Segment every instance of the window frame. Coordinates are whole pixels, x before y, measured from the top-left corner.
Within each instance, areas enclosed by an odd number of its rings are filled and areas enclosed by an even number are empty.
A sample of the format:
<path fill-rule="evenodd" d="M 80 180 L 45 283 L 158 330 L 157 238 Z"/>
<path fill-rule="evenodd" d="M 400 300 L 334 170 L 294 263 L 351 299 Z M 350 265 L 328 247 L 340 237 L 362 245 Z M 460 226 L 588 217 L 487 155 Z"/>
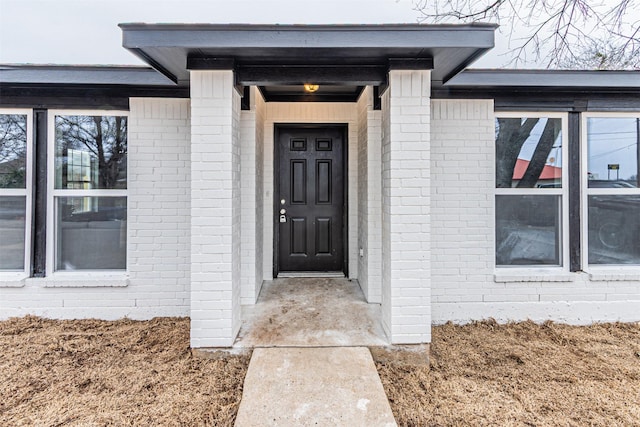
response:
<path fill-rule="evenodd" d="M 588 146 L 588 118 L 640 118 L 640 112 L 619 111 L 617 112 L 584 112 L 581 114 L 580 149 L 580 162 L 581 166 L 580 171 L 581 202 L 582 220 L 580 230 L 580 238 L 582 242 L 581 250 L 582 270 L 589 272 L 594 271 L 623 270 L 627 272 L 631 270 L 636 271 L 640 271 L 640 264 L 589 264 L 589 238 L 588 234 L 589 220 L 589 211 L 588 206 L 589 196 L 606 195 L 613 196 L 636 195 L 640 195 L 640 188 L 588 188 L 588 163 L 589 159 Z"/>
<path fill-rule="evenodd" d="M 495 180 L 496 172 L 496 147 L 495 134 L 493 140 L 493 190 L 493 205 L 494 209 L 493 220 L 493 236 L 494 240 L 493 261 L 496 271 L 503 273 L 513 273 L 519 271 L 528 272 L 541 270 L 551 273 L 568 273 L 570 268 L 569 261 L 569 162 L 569 155 L 568 112 L 538 111 L 510 111 L 508 112 L 495 112 L 493 117 L 494 133 L 497 119 L 502 118 L 550 118 L 561 119 L 561 134 L 562 145 L 561 149 L 562 161 L 562 188 L 497 188 Z M 497 233 L 496 216 L 496 197 L 505 195 L 557 195 L 561 197 L 561 215 L 560 222 L 561 226 L 560 241 L 560 265 L 498 265 L 496 261 L 496 252 L 495 241 Z"/>
<path fill-rule="evenodd" d="M 33 125 L 33 109 L 27 108 L 0 108 L 0 114 L 27 115 L 27 142 L 26 140 L 27 156 L 25 166 L 27 170 L 24 189 L 20 188 L 0 188 L 0 196 L 4 196 L 25 197 L 24 252 L 24 265 L 22 270 L 0 270 L 0 278 L 19 276 L 28 278 L 31 274 L 31 250 L 32 244 L 31 240 L 33 221 Z"/>
<path fill-rule="evenodd" d="M 30 277 L 32 245 L 33 203 L 33 131 L 34 124 L 33 119 L 33 110 L 26 108 L 0 108 L 0 114 L 7 115 L 26 115 L 27 130 L 26 135 L 26 176 L 24 189 L 4 189 L 0 188 L 0 196 L 12 196 L 16 197 L 25 196 L 25 234 L 24 265 L 22 270 L 0 270 L 0 277 L 19 276 Z"/>
<path fill-rule="evenodd" d="M 48 137 L 47 156 L 47 209 L 46 262 L 46 277 L 55 276 L 59 277 L 72 276 L 83 274 L 89 277 L 117 276 L 128 273 L 129 267 L 129 227 L 128 223 L 129 213 L 129 161 L 127 161 L 127 189 L 94 189 L 90 190 L 74 189 L 55 189 L 55 161 L 56 145 L 55 124 L 57 116 L 127 116 L 127 158 L 129 154 L 129 111 L 123 110 L 77 110 L 53 109 L 48 111 L 47 133 Z M 101 269 L 97 270 L 85 269 L 69 271 L 69 270 L 56 270 L 57 247 L 56 243 L 58 238 L 56 224 L 57 218 L 56 199 L 62 197 L 125 197 L 127 201 L 127 228 L 126 261 L 124 270 Z"/>

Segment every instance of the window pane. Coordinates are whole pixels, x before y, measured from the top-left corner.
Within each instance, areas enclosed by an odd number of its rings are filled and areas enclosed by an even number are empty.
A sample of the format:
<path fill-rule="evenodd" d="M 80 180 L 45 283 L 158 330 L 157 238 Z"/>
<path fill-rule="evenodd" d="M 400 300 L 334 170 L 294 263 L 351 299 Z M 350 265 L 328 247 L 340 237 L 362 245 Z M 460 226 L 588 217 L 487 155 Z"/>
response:
<path fill-rule="evenodd" d="M 0 114 L 0 188 L 26 188 L 26 160 L 27 138 L 27 115 Z"/>
<path fill-rule="evenodd" d="M 57 255 L 56 266 L 57 270 L 84 270 L 125 269 L 126 265 L 127 197 L 59 197 L 57 201 Z"/>
<path fill-rule="evenodd" d="M 119 116 L 56 116 L 55 120 L 56 132 L 56 145 L 55 164 L 56 170 L 55 189 L 125 189 L 127 185 L 127 118 Z"/>
<path fill-rule="evenodd" d="M 24 270 L 25 238 L 26 200 L 24 196 L 15 197 L 0 197 L 0 270 Z"/>
<path fill-rule="evenodd" d="M 640 264 L 640 195 L 618 196 L 610 196 L 588 196 L 588 237 L 589 245 L 588 256 L 590 264 Z"/>
<path fill-rule="evenodd" d="M 497 118 L 495 126 L 496 150 L 496 188 L 562 188 L 562 145 L 561 118 Z"/>
<path fill-rule="evenodd" d="M 560 265 L 561 231 L 561 197 L 554 195 L 537 195 L 533 196 L 513 195 L 497 195 L 496 200 L 496 265 L 501 266 L 526 265 Z"/>
<path fill-rule="evenodd" d="M 640 118 L 589 118 L 587 122 L 588 152 L 588 166 L 589 188 L 629 188 L 640 187 L 640 165 L 639 161 L 640 155 Z"/>

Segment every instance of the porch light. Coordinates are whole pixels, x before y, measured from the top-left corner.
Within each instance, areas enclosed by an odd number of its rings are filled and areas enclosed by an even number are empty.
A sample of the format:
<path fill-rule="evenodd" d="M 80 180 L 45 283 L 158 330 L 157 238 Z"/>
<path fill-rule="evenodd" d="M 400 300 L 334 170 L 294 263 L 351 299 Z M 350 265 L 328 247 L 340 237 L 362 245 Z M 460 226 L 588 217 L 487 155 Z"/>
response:
<path fill-rule="evenodd" d="M 315 84 L 305 83 L 304 86 L 304 90 L 311 93 L 315 92 L 319 89 L 319 85 Z"/>

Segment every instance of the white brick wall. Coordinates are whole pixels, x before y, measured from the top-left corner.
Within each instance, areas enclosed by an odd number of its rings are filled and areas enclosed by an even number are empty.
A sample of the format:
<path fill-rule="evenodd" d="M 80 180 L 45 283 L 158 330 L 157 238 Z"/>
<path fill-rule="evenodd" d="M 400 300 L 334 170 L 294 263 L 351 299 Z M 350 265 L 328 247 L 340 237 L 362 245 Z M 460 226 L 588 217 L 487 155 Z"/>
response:
<path fill-rule="evenodd" d="M 233 71 L 191 71 L 191 109 L 192 113 L 191 130 L 192 137 L 191 154 L 191 341 L 192 347 L 224 347 L 231 346 L 240 326 L 240 203 L 241 199 L 240 162 L 240 99 L 234 87 Z"/>
<path fill-rule="evenodd" d="M 254 304 L 257 297 L 255 292 L 256 274 L 256 172 L 256 113 L 255 108 L 248 111 L 241 111 L 240 122 L 241 174 L 240 178 L 241 182 L 241 304 Z"/>
<path fill-rule="evenodd" d="M 241 112 L 230 71 L 192 72 L 192 99 L 131 98 L 128 158 L 128 275 L 100 276 L 78 273 L 78 280 L 27 279 L 21 287 L 0 287 L 0 318 L 32 314 L 55 318 L 145 318 L 191 315 L 193 347 L 230 346 L 240 326 L 240 305 L 254 302 L 264 278 L 272 278 L 273 210 L 273 123 L 345 123 L 349 124 L 349 268 L 351 277 L 359 276 L 369 301 L 382 301 L 384 327 L 394 343 L 429 342 L 429 323 L 462 322 L 492 317 L 500 321 L 532 319 L 582 323 L 597 321 L 638 321 L 640 310 L 640 283 L 637 272 L 624 275 L 618 271 L 582 273 L 550 273 L 544 269 L 494 271 L 494 114 L 491 100 L 432 100 L 429 106 L 429 73 L 392 71 L 389 89 L 383 97 L 383 111 L 372 111 L 370 88 L 357 104 L 265 103 L 254 87 L 251 112 Z M 364 247 L 364 258 L 358 258 L 358 247 Z"/>
<path fill-rule="evenodd" d="M 390 71 L 389 76 L 389 87 L 383 96 L 382 115 L 382 208 L 383 214 L 382 253 L 382 300 L 383 322 L 392 343 L 403 344 L 430 342 L 431 306 L 431 283 L 430 260 L 431 256 L 430 199 L 430 71 Z"/>
<path fill-rule="evenodd" d="M 371 87 L 367 87 L 358 101 L 358 216 L 358 247 L 363 253 L 359 258 L 358 273 L 358 280 L 368 302 L 381 303 L 381 247 L 382 243 L 381 178 L 381 111 L 373 111 L 373 92 Z"/>
<path fill-rule="evenodd" d="M 89 318 L 118 319 L 126 316 L 135 319 L 147 319 L 158 316 L 185 316 L 189 314 L 190 290 L 190 123 L 189 99 L 131 98 L 130 105 L 128 143 L 128 219 L 127 230 L 128 252 L 128 279 L 123 275 L 108 277 L 77 272 L 75 280 L 28 279 L 22 288 L 0 288 L 0 319 L 31 314 L 54 318 Z"/>
<path fill-rule="evenodd" d="M 264 264 L 266 261 L 263 256 L 264 238 L 265 209 L 264 200 L 264 161 L 265 157 L 264 150 L 264 135 L 265 127 L 266 105 L 261 94 L 257 87 L 253 87 L 251 108 L 255 111 L 255 119 L 256 125 L 255 130 L 256 154 L 254 167 L 256 172 L 255 187 L 256 185 L 255 198 L 256 219 L 255 228 L 255 245 L 256 251 L 254 255 L 255 259 L 255 273 L 254 294 L 256 299 L 259 296 L 264 277 Z"/>
<path fill-rule="evenodd" d="M 494 277 L 495 238 L 494 201 L 495 172 L 494 167 L 494 123 L 493 102 L 489 100 L 432 100 L 431 176 L 432 220 L 432 295 L 434 324 L 449 321 L 460 323 L 492 317 L 500 321 L 531 319 L 537 321 L 552 320 L 580 324 L 598 321 L 637 321 L 640 315 L 640 283 L 626 278 L 615 280 L 603 275 L 602 280 L 594 280 L 586 273 L 555 273 L 542 269 L 505 269 Z"/>

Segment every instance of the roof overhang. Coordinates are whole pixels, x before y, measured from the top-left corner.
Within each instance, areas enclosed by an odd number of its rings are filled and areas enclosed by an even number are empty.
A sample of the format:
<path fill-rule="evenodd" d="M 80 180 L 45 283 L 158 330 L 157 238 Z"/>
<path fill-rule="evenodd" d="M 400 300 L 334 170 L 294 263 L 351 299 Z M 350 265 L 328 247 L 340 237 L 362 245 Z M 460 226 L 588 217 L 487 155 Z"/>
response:
<path fill-rule="evenodd" d="M 172 82 L 149 67 L 123 66 L 73 65 L 36 65 L 14 64 L 0 64 L 0 84 L 28 84 L 65 85 L 113 85 L 158 87 L 175 86 Z"/>
<path fill-rule="evenodd" d="M 640 86 L 640 72 L 636 71 L 592 70 L 551 70 L 495 69 L 477 69 L 473 70 L 466 70 L 452 78 L 445 86 L 451 88 L 465 88 L 510 90 L 532 88 L 539 90 L 566 91 L 590 91 L 638 90 Z"/>
<path fill-rule="evenodd" d="M 586 70 L 569 70 L 475 69 L 462 71 L 445 85 L 432 85 L 431 97 L 437 99 L 447 98 L 468 99 L 493 99 L 496 111 L 637 111 L 640 107 L 640 71 Z"/>
<path fill-rule="evenodd" d="M 37 108 L 73 108 L 128 109 L 130 97 L 161 97 L 184 98 L 189 96 L 189 89 L 177 85 L 150 67 L 113 66 L 59 65 L 34 65 L 0 64 L 0 105 L 5 106 Z"/>
<path fill-rule="evenodd" d="M 300 84 L 311 81 L 324 84 L 360 86 L 385 84 L 388 69 L 431 69 L 433 81 L 446 82 L 494 46 L 494 24 L 446 25 L 397 24 L 391 25 L 259 25 L 237 24 L 151 24 L 131 23 L 119 25 L 123 32 L 123 46 L 179 85 L 189 85 L 189 69 L 234 69 L 238 85 L 283 85 Z"/>

